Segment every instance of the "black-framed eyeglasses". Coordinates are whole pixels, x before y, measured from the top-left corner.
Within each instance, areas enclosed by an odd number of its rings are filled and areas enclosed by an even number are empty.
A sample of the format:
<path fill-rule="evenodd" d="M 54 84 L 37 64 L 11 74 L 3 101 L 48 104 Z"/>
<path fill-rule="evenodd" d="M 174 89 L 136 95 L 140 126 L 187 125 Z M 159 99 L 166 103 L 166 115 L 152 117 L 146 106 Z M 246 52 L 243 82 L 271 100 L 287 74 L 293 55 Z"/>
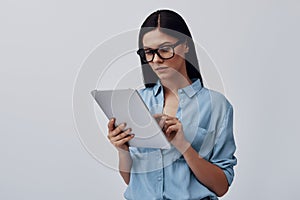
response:
<path fill-rule="evenodd" d="M 161 59 L 165 60 L 173 58 L 175 54 L 174 48 L 183 42 L 184 41 L 180 40 L 175 43 L 171 45 L 164 45 L 156 49 L 139 49 L 137 52 L 137 53 L 141 58 L 144 62 L 152 62 L 154 58 L 155 52 Z"/>

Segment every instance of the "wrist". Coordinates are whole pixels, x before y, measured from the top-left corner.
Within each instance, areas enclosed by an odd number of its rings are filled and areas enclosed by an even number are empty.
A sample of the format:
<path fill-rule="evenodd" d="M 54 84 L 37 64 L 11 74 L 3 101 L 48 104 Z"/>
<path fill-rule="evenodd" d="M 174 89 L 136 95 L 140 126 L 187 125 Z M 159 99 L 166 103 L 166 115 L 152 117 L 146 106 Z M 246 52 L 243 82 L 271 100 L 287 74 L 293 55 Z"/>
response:
<path fill-rule="evenodd" d="M 129 152 L 129 146 L 128 145 L 124 145 L 120 147 L 118 147 L 116 148 L 118 152 Z"/>
<path fill-rule="evenodd" d="M 130 155 L 129 148 L 123 149 L 118 148 L 117 150 L 119 155 L 119 156 L 124 157 L 125 156 L 129 156 Z"/>
<path fill-rule="evenodd" d="M 181 142 L 181 143 L 176 146 L 177 150 L 183 155 L 191 145 L 188 141 L 185 140 Z"/>

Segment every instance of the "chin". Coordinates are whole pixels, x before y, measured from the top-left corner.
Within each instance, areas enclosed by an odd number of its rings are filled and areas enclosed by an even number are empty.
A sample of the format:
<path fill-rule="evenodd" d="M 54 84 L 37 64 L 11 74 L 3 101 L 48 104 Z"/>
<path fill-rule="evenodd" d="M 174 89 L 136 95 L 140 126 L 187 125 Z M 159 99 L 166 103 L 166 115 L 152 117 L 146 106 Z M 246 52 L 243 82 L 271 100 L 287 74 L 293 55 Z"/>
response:
<path fill-rule="evenodd" d="M 179 72 L 175 71 L 167 71 L 160 73 L 156 73 L 156 74 L 160 80 L 172 80 L 181 78 L 182 76 Z"/>
<path fill-rule="evenodd" d="M 156 73 L 157 76 L 161 79 L 171 78 L 173 76 L 169 73 Z"/>

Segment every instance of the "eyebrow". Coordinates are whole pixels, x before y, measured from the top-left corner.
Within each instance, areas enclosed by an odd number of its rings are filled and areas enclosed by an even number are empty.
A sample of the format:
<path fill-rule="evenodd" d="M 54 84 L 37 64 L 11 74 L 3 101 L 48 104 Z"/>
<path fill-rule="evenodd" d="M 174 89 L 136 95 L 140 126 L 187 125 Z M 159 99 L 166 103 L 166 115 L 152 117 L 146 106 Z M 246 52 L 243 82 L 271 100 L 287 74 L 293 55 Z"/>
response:
<path fill-rule="evenodd" d="M 165 42 L 157 46 L 160 47 L 167 44 L 173 44 L 170 42 Z M 152 49 L 152 48 L 145 46 L 144 45 L 144 49 Z"/>

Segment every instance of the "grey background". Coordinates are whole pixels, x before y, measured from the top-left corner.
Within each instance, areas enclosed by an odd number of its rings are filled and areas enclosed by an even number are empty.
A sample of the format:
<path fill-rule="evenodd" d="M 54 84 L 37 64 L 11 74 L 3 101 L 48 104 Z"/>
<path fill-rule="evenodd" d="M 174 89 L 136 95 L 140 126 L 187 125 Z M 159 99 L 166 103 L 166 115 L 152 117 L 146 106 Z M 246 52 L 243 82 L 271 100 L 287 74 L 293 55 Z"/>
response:
<path fill-rule="evenodd" d="M 82 62 L 96 45 L 115 35 L 127 30 L 138 28 L 147 15 L 158 8 L 171 8 L 181 13 L 189 25 L 195 40 L 204 46 L 218 67 L 223 79 L 226 95 L 235 108 L 235 134 L 237 145 L 238 166 L 236 168 L 236 177 L 230 190 L 223 199 L 278 199 L 297 198 L 299 174 L 298 147 L 299 134 L 298 125 L 299 102 L 300 98 L 297 81 L 299 63 L 300 30 L 299 26 L 300 14 L 300 2 L 296 1 L 197 1 L 191 2 L 175 1 L 75 1 L 1 0 L 0 7 L 0 89 L 1 94 L 0 115 L 0 199 L 121 199 L 125 186 L 117 172 L 101 164 L 90 155 L 82 145 L 76 132 L 72 108 L 72 94 L 74 83 Z"/>

